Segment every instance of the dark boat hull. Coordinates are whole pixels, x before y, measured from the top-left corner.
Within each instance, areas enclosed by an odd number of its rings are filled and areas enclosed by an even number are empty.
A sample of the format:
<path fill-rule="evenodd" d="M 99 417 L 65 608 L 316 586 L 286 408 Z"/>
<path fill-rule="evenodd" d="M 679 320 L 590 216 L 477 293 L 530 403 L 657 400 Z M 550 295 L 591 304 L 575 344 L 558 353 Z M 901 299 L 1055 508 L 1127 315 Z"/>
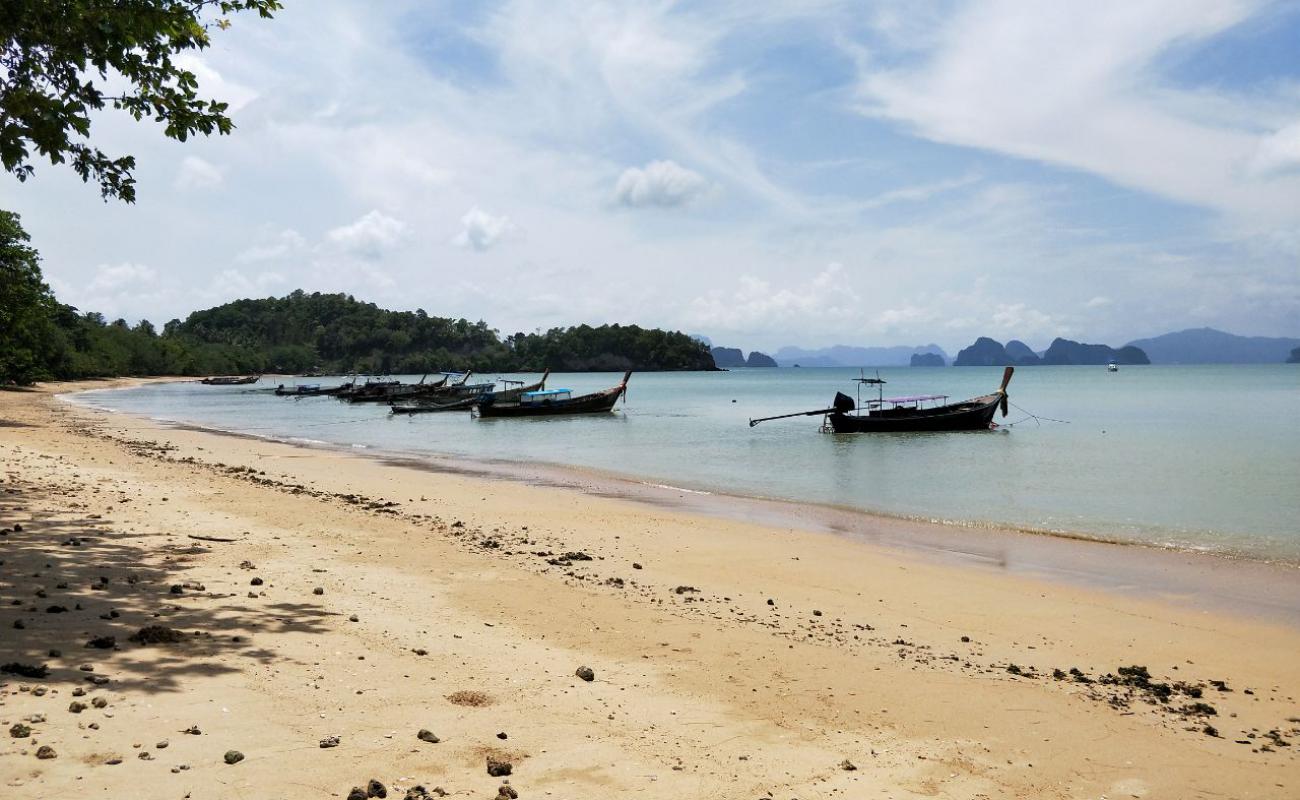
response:
<path fill-rule="evenodd" d="M 250 385 L 256 383 L 260 378 L 260 376 L 247 376 L 243 377 L 229 376 L 220 376 L 205 378 L 199 382 L 205 385 L 221 386 Z"/>
<path fill-rule="evenodd" d="M 477 396 L 465 399 L 443 403 L 424 403 L 417 405 L 393 405 L 389 413 L 400 415 L 404 415 L 458 411 L 469 411 L 479 402 Z"/>
<path fill-rule="evenodd" d="M 834 433 L 938 432 L 988 430 L 1002 398 L 1001 394 L 994 394 L 954 404 L 928 409 L 914 409 L 908 408 L 876 410 L 864 415 L 833 413 L 826 415 L 827 423 Z"/>
<path fill-rule="evenodd" d="M 626 377 L 625 383 L 617 387 L 563 401 L 528 404 L 499 404 L 486 397 L 479 405 L 478 410 L 480 416 L 486 418 L 519 417 L 536 417 L 601 413 L 611 411 L 626 389 Z"/>

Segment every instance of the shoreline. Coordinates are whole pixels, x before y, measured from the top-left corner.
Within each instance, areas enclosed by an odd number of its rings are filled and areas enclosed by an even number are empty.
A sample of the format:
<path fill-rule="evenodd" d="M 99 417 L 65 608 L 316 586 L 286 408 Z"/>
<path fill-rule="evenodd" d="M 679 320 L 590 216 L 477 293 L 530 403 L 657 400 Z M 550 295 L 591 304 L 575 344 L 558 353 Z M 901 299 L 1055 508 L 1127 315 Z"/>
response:
<path fill-rule="evenodd" d="M 378 779 L 393 797 L 493 797 L 503 780 L 484 769 L 487 759 L 511 762 L 510 786 L 522 797 L 906 798 L 1236 797 L 1290 798 L 1300 782 L 1300 631 L 1271 619 L 1199 607 L 1193 598 L 1155 597 L 935 557 L 795 525 L 745 521 L 629 499 L 423 469 L 337 451 L 167 427 L 59 402 L 47 390 L 0 395 L 0 631 L 0 684 L 0 727 L 27 727 L 0 739 L 0 781 L 28 796 L 288 796 L 327 800 Z"/>
<path fill-rule="evenodd" d="M 1300 564 L 1283 559 L 1265 559 L 1237 553 L 1195 549 L 1070 532 L 961 520 L 942 520 L 819 503 L 675 486 L 582 466 L 399 451 L 277 435 L 237 431 L 196 423 L 154 418 L 79 402 L 73 393 L 58 392 L 53 397 L 74 406 L 145 422 L 149 428 L 170 428 L 359 457 L 417 470 L 494 481 L 505 481 L 639 503 L 653 507 L 739 522 L 813 531 L 946 564 L 1042 578 L 1141 597 L 1171 599 L 1205 608 L 1263 618 L 1300 628 Z M 126 379 L 106 391 L 173 379 Z"/>

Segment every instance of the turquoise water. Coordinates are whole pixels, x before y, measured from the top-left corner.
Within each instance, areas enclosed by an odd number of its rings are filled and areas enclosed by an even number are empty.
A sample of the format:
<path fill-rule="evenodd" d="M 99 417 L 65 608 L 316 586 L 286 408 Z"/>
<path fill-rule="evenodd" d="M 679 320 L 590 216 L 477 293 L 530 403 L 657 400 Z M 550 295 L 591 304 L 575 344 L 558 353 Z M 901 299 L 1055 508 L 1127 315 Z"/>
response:
<path fill-rule="evenodd" d="M 135 414 L 265 436 L 416 456 L 433 455 L 579 466 L 683 488 L 844 506 L 886 514 L 978 524 L 998 524 L 1116 540 L 1300 562 L 1300 366 L 1125 367 L 1113 375 L 1101 367 L 1039 367 L 1018 369 L 1009 390 L 1013 405 L 1062 422 L 1035 422 L 1014 406 L 1000 431 L 940 434 L 820 435 L 818 416 L 747 425 L 748 418 L 827 407 L 837 389 L 851 394 L 855 369 L 773 369 L 707 373 L 646 373 L 633 375 L 626 403 L 607 416 L 536 419 L 478 419 L 459 413 L 393 418 L 383 406 L 345 404 L 330 398 L 285 399 L 239 388 L 177 383 L 82 394 L 84 402 Z M 943 393 L 957 400 L 992 392 L 1000 380 L 1001 368 L 881 369 L 888 395 Z M 614 385 L 620 374 L 553 375 L 548 385 L 582 392 Z"/>

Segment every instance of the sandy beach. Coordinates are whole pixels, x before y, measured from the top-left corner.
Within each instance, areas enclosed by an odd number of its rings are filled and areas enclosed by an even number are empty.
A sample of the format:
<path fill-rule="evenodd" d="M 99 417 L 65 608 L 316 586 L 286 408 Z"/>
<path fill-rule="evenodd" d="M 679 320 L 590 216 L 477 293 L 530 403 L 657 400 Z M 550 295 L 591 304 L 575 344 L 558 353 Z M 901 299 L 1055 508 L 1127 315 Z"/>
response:
<path fill-rule="evenodd" d="M 1022 534 L 982 531 L 975 550 L 938 545 L 958 534 L 938 526 L 858 516 L 855 535 L 835 534 L 835 521 L 790 511 L 724 513 L 642 497 L 440 470 L 347 453 L 184 429 L 78 407 L 54 396 L 101 383 L 0 392 L 0 782 L 22 797 L 200 798 L 385 796 L 644 798 L 1292 798 L 1300 796 L 1300 603 L 1296 570 L 1104 544 L 1025 542 Z M 1008 571 L 988 556 L 1011 546 L 1043 568 Z"/>

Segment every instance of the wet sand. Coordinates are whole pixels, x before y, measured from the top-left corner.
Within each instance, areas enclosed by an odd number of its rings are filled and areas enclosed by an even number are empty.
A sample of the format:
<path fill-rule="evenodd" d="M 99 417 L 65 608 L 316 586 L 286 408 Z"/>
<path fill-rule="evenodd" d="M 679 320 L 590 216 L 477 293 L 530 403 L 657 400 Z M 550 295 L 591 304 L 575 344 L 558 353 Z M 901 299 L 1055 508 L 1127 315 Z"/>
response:
<path fill-rule="evenodd" d="M 30 797 L 340 797 L 376 778 L 397 798 L 417 784 L 463 797 L 497 797 L 504 778 L 488 775 L 488 761 L 511 762 L 510 787 L 522 797 L 1294 797 L 1300 789 L 1300 667 L 1294 570 L 1218 559 L 993 531 L 962 531 L 956 547 L 949 528 L 859 515 L 819 517 L 753 501 L 592 484 L 578 489 L 427 469 L 344 453 L 159 426 L 61 404 L 49 392 L 0 392 L 0 561 L 0 724 L 0 779 Z M 46 666 L 46 677 L 12 674 Z"/>

